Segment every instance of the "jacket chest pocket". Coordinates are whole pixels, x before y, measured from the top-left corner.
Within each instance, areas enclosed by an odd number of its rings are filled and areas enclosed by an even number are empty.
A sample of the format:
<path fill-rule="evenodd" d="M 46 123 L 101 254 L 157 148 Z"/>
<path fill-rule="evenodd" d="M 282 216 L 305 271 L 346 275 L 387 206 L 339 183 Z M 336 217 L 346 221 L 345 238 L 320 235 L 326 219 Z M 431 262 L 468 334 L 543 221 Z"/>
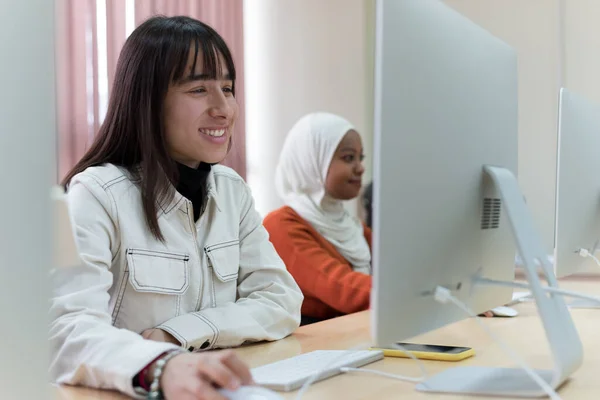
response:
<path fill-rule="evenodd" d="M 133 290 L 126 292 L 123 300 L 129 305 L 127 315 L 122 316 L 133 320 L 138 319 L 149 319 L 146 326 L 154 326 L 166 319 L 172 318 L 180 314 L 181 297 L 187 290 L 189 286 L 189 256 L 185 254 L 129 248 L 127 252 L 127 262 L 129 273 L 129 284 Z M 145 310 L 151 310 L 151 315 L 146 315 Z M 130 315 L 136 311 L 139 315 Z"/>
<path fill-rule="evenodd" d="M 129 280 L 134 289 L 138 292 L 157 293 L 177 295 L 183 294 L 189 286 L 189 270 L 188 266 L 189 256 L 184 254 L 136 249 L 127 249 L 127 256 L 130 273 Z"/>
<path fill-rule="evenodd" d="M 237 281 L 239 273 L 240 255 L 239 244 L 239 240 L 233 240 L 205 247 L 204 251 L 208 259 L 210 269 L 212 296 L 212 306 L 217 307 L 229 303 L 234 303 L 237 299 Z"/>

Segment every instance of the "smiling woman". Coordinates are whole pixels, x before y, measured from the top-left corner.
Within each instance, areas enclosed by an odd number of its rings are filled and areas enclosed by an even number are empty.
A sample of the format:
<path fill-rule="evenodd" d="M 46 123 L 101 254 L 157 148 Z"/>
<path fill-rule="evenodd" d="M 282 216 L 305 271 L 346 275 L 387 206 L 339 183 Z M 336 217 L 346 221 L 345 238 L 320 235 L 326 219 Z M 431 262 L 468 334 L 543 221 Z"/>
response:
<path fill-rule="evenodd" d="M 176 81 L 168 90 L 165 101 L 165 123 L 167 128 L 166 143 L 172 157 L 182 164 L 192 168 L 197 168 L 200 160 L 212 164 L 222 161 L 226 156 L 231 146 L 231 138 L 233 127 L 238 115 L 238 106 L 234 96 L 235 92 L 234 84 L 236 75 L 235 69 L 231 55 L 222 41 L 217 41 L 211 46 L 205 41 L 199 54 L 197 43 L 185 68 L 186 75 L 179 77 L 175 77 Z"/>
<path fill-rule="evenodd" d="M 243 2 L 238 0 L 193 1 L 153 0 L 148 1 L 130 0 L 87 0 L 83 1 L 56 1 L 56 34 L 58 144 L 58 176 L 61 180 L 88 149 L 105 117 L 119 54 L 128 36 L 149 17 L 156 15 L 174 16 L 184 15 L 201 20 L 216 29 L 226 41 L 236 63 L 236 98 L 241 112 L 235 127 L 235 138 L 228 156 L 221 164 L 231 167 L 242 176 L 246 176 L 244 81 L 244 55 Z"/>
<path fill-rule="evenodd" d="M 54 290 L 51 332 L 51 375 L 56 382 L 116 389 L 133 396 L 152 391 L 150 398 L 161 398 L 161 390 L 167 398 L 186 399 L 216 397 L 215 387 L 233 388 L 252 382 L 248 369 L 233 353 L 183 354 L 192 351 L 237 346 L 247 341 L 278 340 L 292 333 L 299 324 L 302 294 L 268 239 L 245 181 L 231 169 L 217 164 L 227 156 L 238 111 L 235 95 L 236 70 L 229 50 L 221 36 L 208 25 L 187 17 L 153 17 L 139 26 L 127 40 L 120 55 L 106 118 L 89 151 L 64 179 L 81 265 L 73 268 L 52 271 Z"/>
<path fill-rule="evenodd" d="M 179 178 L 176 161 L 197 168 L 201 161 L 213 164 L 224 159 L 230 145 L 231 129 L 238 114 L 238 107 L 234 97 L 236 71 L 229 49 L 221 37 L 207 25 L 194 26 L 187 17 L 171 18 L 155 17 L 136 29 L 125 45 L 120 56 L 106 118 L 90 149 L 66 176 L 62 183 L 66 186 L 74 176 L 90 167 L 109 163 L 126 167 L 135 180 L 139 180 L 145 217 L 151 231 L 157 238 L 162 239 L 156 216 L 157 203 L 168 203 L 173 195 L 168 187 Z M 200 128 L 207 128 L 206 124 L 226 126 L 228 133 L 219 145 L 205 139 L 209 136 L 200 134 Z M 163 35 L 163 31 L 177 26 L 183 27 L 180 38 Z"/>

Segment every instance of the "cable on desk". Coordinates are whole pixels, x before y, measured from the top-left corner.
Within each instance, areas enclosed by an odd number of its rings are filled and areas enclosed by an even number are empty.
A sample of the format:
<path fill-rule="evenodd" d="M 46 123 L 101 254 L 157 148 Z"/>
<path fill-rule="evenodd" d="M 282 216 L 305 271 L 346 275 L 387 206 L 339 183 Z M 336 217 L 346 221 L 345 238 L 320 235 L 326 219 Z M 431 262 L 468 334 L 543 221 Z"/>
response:
<path fill-rule="evenodd" d="M 517 362 L 522 369 L 530 376 L 533 381 L 537 383 L 544 392 L 549 396 L 551 400 L 561 400 L 561 398 L 555 390 L 534 370 L 509 346 L 502 340 L 485 324 L 481 320 L 469 307 L 457 298 L 446 288 L 438 286 L 436 289 L 434 297 L 436 301 L 444 304 L 450 302 L 474 319 L 482 328 L 513 360 Z"/>
<path fill-rule="evenodd" d="M 352 372 L 373 374 L 399 380 L 416 383 L 426 380 L 428 376 L 424 363 L 413 354 L 402 346 L 396 343 L 392 345 L 393 347 L 403 352 L 416 362 L 422 372 L 422 377 L 410 377 L 399 375 L 391 374 L 371 369 L 353 368 L 346 367 L 340 368 L 340 371 L 345 373 Z M 300 400 L 311 385 L 318 379 L 320 375 L 330 367 L 344 358 L 348 354 L 342 354 L 338 357 L 336 357 L 326 364 L 319 370 L 312 375 L 310 379 L 306 381 L 299 391 L 295 399 Z M 348 351 L 357 350 L 366 350 L 369 346 L 364 344 L 350 349 Z"/>

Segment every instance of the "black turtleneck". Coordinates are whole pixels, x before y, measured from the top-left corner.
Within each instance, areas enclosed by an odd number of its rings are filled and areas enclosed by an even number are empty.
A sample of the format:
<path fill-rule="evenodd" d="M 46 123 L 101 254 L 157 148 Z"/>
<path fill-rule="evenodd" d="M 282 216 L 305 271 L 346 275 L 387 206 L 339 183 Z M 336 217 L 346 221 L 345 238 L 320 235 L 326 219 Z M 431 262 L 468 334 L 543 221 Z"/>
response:
<path fill-rule="evenodd" d="M 179 163 L 177 163 L 179 174 L 179 181 L 176 188 L 178 192 L 192 202 L 194 217 L 194 221 L 198 220 L 205 207 L 207 198 L 207 181 L 209 173 L 211 169 L 211 164 L 201 163 L 197 169 L 194 169 Z"/>

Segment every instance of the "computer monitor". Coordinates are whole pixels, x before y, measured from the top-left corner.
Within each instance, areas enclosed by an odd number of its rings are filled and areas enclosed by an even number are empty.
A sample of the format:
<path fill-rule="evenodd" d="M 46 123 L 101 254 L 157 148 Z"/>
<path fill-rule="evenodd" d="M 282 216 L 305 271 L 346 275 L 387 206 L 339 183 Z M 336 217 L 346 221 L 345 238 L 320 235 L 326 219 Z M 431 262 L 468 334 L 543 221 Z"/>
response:
<path fill-rule="evenodd" d="M 559 113 L 556 206 L 555 241 L 555 270 L 558 278 L 582 272 L 596 271 L 600 274 L 600 268 L 591 257 L 582 257 L 579 250 L 583 249 L 594 256 L 600 248 L 600 104 L 596 104 L 580 95 L 564 88 L 560 90 Z"/>
<path fill-rule="evenodd" d="M 512 290 L 480 284 L 485 279 L 511 283 L 514 279 L 514 260 L 516 243 L 557 364 L 553 370 L 537 371 L 550 385 L 557 387 L 581 364 L 582 347 L 563 298 L 545 295 L 536 270 L 539 261 L 550 286 L 558 285 L 516 180 L 518 127 L 517 90 L 517 57 L 513 49 L 439 0 L 379 0 L 377 4 L 376 41 L 374 189 L 373 207 L 374 215 L 372 318 L 373 339 L 377 346 L 386 346 L 466 318 L 466 314 L 454 306 L 436 302 L 433 293 L 438 286 L 446 288 L 477 313 L 510 302 Z M 450 369 L 417 387 L 423 391 L 493 395 L 540 395 L 541 389 L 520 369 L 511 369 L 463 367 Z"/>
<path fill-rule="evenodd" d="M 2 318 L 0 334 L 0 397 L 4 399 L 46 399 L 53 398 L 48 380 L 48 316 L 49 272 L 52 266 L 51 217 L 50 186 L 55 179 L 56 127 L 54 65 L 54 1 L 3 1 L 0 16 L 0 42 L 2 89 L 0 96 L 0 182 L 2 189 L 0 200 L 0 314 Z"/>

